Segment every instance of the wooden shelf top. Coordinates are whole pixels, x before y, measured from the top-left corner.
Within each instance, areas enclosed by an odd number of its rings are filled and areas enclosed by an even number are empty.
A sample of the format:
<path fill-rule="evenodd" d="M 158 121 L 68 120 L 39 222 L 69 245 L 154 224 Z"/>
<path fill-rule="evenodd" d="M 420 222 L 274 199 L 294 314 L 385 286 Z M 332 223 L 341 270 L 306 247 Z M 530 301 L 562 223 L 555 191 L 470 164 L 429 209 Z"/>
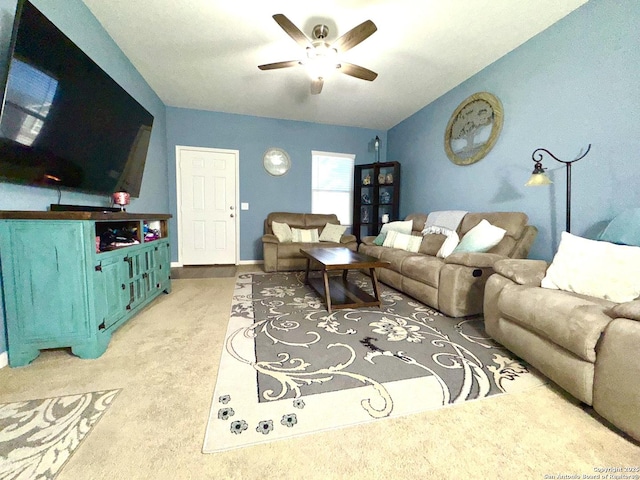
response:
<path fill-rule="evenodd" d="M 0 220 L 84 220 L 107 221 L 126 221 L 147 220 L 151 221 L 158 220 L 166 220 L 173 217 L 171 214 L 164 214 L 152 213 L 148 214 L 142 213 L 116 212 L 84 211 L 0 211 Z"/>

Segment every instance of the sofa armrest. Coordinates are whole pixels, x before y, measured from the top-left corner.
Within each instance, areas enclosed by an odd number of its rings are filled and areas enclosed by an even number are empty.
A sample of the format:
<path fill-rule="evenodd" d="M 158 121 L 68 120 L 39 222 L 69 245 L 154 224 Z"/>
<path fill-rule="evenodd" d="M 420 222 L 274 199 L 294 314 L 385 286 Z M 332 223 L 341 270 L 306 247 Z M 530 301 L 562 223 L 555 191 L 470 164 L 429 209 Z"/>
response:
<path fill-rule="evenodd" d="M 354 242 L 358 241 L 357 240 L 356 236 L 351 234 L 345 234 L 341 236 L 340 243 L 346 244 Z"/>
<path fill-rule="evenodd" d="M 640 356 L 634 354 L 637 350 L 640 339 L 640 322 L 624 318 L 617 318 L 611 321 L 601 336 L 597 350 L 594 376 L 593 393 L 593 408 L 602 416 L 635 439 L 640 441 Z M 637 305 L 638 300 L 626 303 Z"/>
<path fill-rule="evenodd" d="M 454 253 L 445 258 L 445 263 L 450 264 L 455 264 L 467 266 L 473 268 L 492 268 L 496 262 L 507 257 L 498 254 L 488 253 Z"/>
<path fill-rule="evenodd" d="M 262 242 L 265 243 L 280 243 L 277 237 L 273 234 L 264 234 L 262 237 Z"/>
<path fill-rule="evenodd" d="M 540 286 L 541 282 L 545 275 L 548 266 L 547 262 L 541 260 L 519 259 L 504 259 L 497 262 L 494 266 L 495 272 L 511 280 L 516 283 L 521 285 Z"/>
<path fill-rule="evenodd" d="M 366 236 L 361 238 L 361 243 L 367 245 L 374 245 L 373 241 L 378 237 L 374 236 Z"/>
<path fill-rule="evenodd" d="M 619 304 L 613 307 L 607 311 L 605 313 L 612 318 L 624 318 L 640 322 L 640 299 L 639 299 Z"/>

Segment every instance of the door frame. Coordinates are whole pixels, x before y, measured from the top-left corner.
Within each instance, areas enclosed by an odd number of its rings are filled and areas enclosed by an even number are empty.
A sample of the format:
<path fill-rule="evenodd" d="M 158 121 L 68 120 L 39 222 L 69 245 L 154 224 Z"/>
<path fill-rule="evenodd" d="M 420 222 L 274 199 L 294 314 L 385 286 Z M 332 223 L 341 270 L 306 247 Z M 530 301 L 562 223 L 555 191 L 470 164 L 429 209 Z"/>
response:
<path fill-rule="evenodd" d="M 183 150 L 193 150 L 211 153 L 227 153 L 234 154 L 236 158 L 235 173 L 235 204 L 234 209 L 235 215 L 234 217 L 235 235 L 236 240 L 234 265 L 239 265 L 240 239 L 239 232 L 240 210 L 238 207 L 239 203 L 239 163 L 240 159 L 239 150 L 213 148 L 207 147 L 199 147 L 183 145 L 176 145 L 175 149 L 176 189 L 176 217 L 178 246 L 177 250 L 178 254 L 178 264 L 182 267 L 182 241 L 181 188 L 180 155 Z"/>

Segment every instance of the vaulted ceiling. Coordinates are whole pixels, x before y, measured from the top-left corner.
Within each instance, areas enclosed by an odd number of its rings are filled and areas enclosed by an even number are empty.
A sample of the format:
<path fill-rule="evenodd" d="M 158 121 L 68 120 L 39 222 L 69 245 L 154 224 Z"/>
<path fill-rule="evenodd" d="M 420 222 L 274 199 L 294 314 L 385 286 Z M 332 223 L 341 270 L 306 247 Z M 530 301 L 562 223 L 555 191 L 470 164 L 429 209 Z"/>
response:
<path fill-rule="evenodd" d="M 165 104 L 171 106 L 303 121 L 380 129 L 390 128 L 531 38 L 586 2 L 581 0 L 287 0 L 82 0 Z M 267 71 L 257 69 L 260 64 L 304 58 L 305 52 L 271 17 L 281 12 L 310 38 L 314 25 L 323 24 L 329 27 L 329 43 L 369 18 L 376 24 L 377 32 L 344 54 L 340 60 L 363 66 L 378 73 L 376 80 L 371 82 L 336 73 L 326 80 L 321 95 L 311 95 L 309 78 L 303 66 Z"/>

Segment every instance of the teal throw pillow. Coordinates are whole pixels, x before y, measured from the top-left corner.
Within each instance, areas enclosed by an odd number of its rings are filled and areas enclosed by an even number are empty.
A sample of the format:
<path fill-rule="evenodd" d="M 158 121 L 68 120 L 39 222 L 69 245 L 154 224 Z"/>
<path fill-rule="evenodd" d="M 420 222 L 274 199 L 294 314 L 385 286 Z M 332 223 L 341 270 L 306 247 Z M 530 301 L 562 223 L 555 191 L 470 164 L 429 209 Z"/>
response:
<path fill-rule="evenodd" d="M 374 239 L 373 243 L 378 246 L 382 246 L 385 240 L 387 234 L 384 232 L 385 233 L 381 233 Z"/>
<path fill-rule="evenodd" d="M 484 218 L 480 223 L 467 232 L 452 253 L 472 252 L 477 253 L 482 253 L 487 252 L 501 241 L 507 231 L 491 224 Z"/>

